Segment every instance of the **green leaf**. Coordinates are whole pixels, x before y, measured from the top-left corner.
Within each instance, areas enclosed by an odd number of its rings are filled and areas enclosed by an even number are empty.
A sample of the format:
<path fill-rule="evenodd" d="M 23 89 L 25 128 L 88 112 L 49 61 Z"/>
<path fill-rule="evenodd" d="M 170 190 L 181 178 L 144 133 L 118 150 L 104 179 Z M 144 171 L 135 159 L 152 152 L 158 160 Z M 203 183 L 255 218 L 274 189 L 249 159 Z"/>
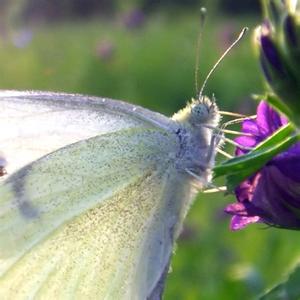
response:
<path fill-rule="evenodd" d="M 254 171 L 248 169 L 244 171 L 242 171 L 239 173 L 231 174 L 226 177 L 226 181 L 225 182 L 227 190 L 228 193 L 232 192 L 240 183 L 256 172 L 256 170 Z"/>
<path fill-rule="evenodd" d="M 294 130 L 293 126 L 289 123 L 278 130 L 272 135 L 256 146 L 253 150 L 246 154 L 241 156 L 238 156 L 232 159 L 230 159 L 216 166 L 214 170 L 215 177 L 223 176 L 224 175 L 242 170 L 246 167 L 251 168 L 250 162 L 254 162 L 263 155 L 264 155 L 265 151 L 270 151 L 270 148 L 276 147 L 280 143 L 287 138 L 291 137 L 291 134 Z M 275 155 L 279 153 L 273 154 Z"/>
<path fill-rule="evenodd" d="M 254 174 L 276 155 L 286 150 L 296 142 L 299 140 L 299 137 L 293 136 L 286 139 L 282 142 L 275 146 L 262 151 L 257 151 L 253 154 L 248 156 L 246 161 L 245 161 L 238 167 L 242 170 L 239 172 L 233 171 L 232 173 L 227 175 L 226 179 L 226 183 L 227 189 L 230 192 L 238 185 L 249 177 Z"/>
<path fill-rule="evenodd" d="M 290 123 L 287 124 L 281 127 L 275 132 L 270 136 L 262 142 L 257 145 L 253 150 L 253 152 L 260 150 L 267 149 L 271 147 L 275 146 L 279 143 L 284 139 L 288 137 L 293 133 L 295 129 L 293 125 Z"/>
<path fill-rule="evenodd" d="M 270 290 L 260 297 L 259 296 L 259 300 L 289 300 L 300 299 L 300 266 L 298 265 L 292 272 L 287 279 L 287 280 L 279 284 Z"/>
<path fill-rule="evenodd" d="M 282 127 L 266 140 L 256 146 L 253 150 L 246 154 L 236 157 L 216 166 L 214 169 L 214 178 L 226 175 L 226 181 L 227 189 L 230 193 L 237 185 L 249 177 L 254 174 L 276 155 L 286 150 L 300 139 L 300 135 L 290 135 L 295 130 L 291 124 L 286 124 L 288 125 Z"/>

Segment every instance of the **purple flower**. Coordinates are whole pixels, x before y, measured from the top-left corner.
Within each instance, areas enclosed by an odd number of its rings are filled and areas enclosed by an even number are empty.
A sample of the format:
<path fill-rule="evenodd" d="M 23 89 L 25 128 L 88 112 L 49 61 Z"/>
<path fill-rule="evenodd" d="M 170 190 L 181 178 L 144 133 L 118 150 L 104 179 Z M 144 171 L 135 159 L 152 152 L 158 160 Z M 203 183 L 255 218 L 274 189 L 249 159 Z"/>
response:
<path fill-rule="evenodd" d="M 115 52 L 115 46 L 111 41 L 107 40 L 101 40 L 96 47 L 96 55 L 103 61 L 109 61 L 113 56 Z"/>
<path fill-rule="evenodd" d="M 124 15 L 123 20 L 124 25 L 129 29 L 132 29 L 139 28 L 144 24 L 145 20 L 145 15 L 142 10 L 136 9 L 133 10 Z"/>
<path fill-rule="evenodd" d="M 297 143 L 284 152 L 276 156 L 271 160 L 259 171 L 238 186 L 235 191 L 237 203 L 231 204 L 226 207 L 225 211 L 233 216 L 231 222 L 231 229 L 236 230 L 241 229 L 251 223 L 262 222 L 274 226 L 291 229 L 300 229 L 300 143 Z M 265 139 L 282 126 L 287 123 L 287 120 L 272 109 L 267 103 L 262 101 L 258 107 L 256 120 L 247 120 L 243 122 L 242 129 L 244 133 L 251 134 L 251 136 L 242 136 L 236 139 L 237 144 L 249 147 L 253 147 Z M 236 155 L 241 155 L 248 152 L 237 147 Z"/>

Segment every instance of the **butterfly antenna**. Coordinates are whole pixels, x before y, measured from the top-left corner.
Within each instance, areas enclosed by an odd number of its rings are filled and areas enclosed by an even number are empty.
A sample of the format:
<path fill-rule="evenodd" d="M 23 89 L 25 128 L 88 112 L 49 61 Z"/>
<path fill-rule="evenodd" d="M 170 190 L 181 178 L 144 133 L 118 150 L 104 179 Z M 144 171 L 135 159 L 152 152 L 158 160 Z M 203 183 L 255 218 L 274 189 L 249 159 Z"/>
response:
<path fill-rule="evenodd" d="M 199 91 L 198 87 L 198 83 L 199 77 L 198 79 L 199 73 L 199 55 L 202 38 L 203 34 L 203 30 L 205 22 L 206 16 L 207 11 L 205 7 L 202 7 L 200 10 L 200 28 L 197 40 L 196 52 L 195 65 L 195 75 L 194 73 L 195 81 L 195 87 L 196 95 L 198 95 Z"/>
<path fill-rule="evenodd" d="M 198 99 L 200 100 L 203 94 L 204 89 L 207 83 L 207 82 L 215 70 L 224 58 L 232 49 L 244 36 L 247 31 L 248 31 L 248 27 L 244 27 L 237 38 L 227 49 L 221 56 L 218 60 L 214 65 L 206 77 L 202 85 L 201 89 L 199 93 Z"/>

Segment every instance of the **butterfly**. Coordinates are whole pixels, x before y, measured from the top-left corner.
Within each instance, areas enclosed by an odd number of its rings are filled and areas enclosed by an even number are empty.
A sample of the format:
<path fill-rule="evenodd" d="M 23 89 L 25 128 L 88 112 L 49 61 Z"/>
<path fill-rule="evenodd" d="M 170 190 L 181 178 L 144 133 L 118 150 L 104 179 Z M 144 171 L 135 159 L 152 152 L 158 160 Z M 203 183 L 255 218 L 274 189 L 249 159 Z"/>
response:
<path fill-rule="evenodd" d="M 156 293 L 155 289 L 161 277 L 167 270 L 174 242 L 180 231 L 183 219 L 196 191 L 193 187 L 193 182 L 203 187 L 209 182 L 215 154 L 212 131 L 204 125 L 217 126 L 219 119 L 218 109 L 215 103 L 204 97 L 187 105 L 184 109 L 170 118 L 134 105 L 108 99 L 78 95 L 37 92 L 8 92 L 0 92 L 0 110 L 2 166 L 5 171 L 0 187 L 0 294 L 13 298 L 24 297 L 62 298 L 71 297 L 78 298 L 145 299 Z"/>
<path fill-rule="evenodd" d="M 171 118 L 138 106 L 111 99 L 63 93 L 0 91 L 0 294 L 3 299 L 156 299 L 161 296 L 175 241 L 181 231 L 183 220 L 198 190 L 209 184 L 219 141 L 212 129 L 218 126 L 220 115 L 216 103 L 205 96 L 199 96 Z"/>

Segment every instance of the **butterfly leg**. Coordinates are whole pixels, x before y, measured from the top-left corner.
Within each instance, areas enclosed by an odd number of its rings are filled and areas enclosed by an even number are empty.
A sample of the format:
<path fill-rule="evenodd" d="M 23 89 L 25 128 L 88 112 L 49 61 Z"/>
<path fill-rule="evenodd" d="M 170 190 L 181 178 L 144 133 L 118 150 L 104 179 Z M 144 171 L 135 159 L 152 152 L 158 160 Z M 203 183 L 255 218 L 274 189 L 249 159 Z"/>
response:
<path fill-rule="evenodd" d="M 234 146 L 239 148 L 243 150 L 249 151 L 253 150 L 253 147 L 249 147 L 243 146 L 233 140 L 230 139 L 225 137 L 222 137 L 223 140 L 228 143 L 233 145 Z"/>
<path fill-rule="evenodd" d="M 213 165 L 216 151 L 216 147 L 217 148 L 221 145 L 223 137 L 223 134 L 220 132 L 219 132 L 215 134 L 212 134 L 208 150 L 206 157 L 206 161 L 208 166 L 212 166 Z"/>
<path fill-rule="evenodd" d="M 219 187 L 214 185 L 214 184 L 211 183 L 207 185 L 207 189 L 206 189 L 202 192 L 207 193 L 223 192 L 224 192 L 228 191 L 227 190 L 226 186 L 221 186 Z"/>
<path fill-rule="evenodd" d="M 197 184 L 196 187 L 197 189 L 202 190 L 204 186 L 207 186 L 207 179 L 204 177 L 199 175 L 188 169 L 185 169 L 186 172 L 195 179 L 196 179 Z"/>
<path fill-rule="evenodd" d="M 195 185 L 194 186 L 196 189 L 205 193 L 222 192 L 226 192 L 226 187 L 224 186 L 219 187 L 213 184 L 214 183 L 209 183 L 202 177 L 194 173 L 193 171 L 186 169 L 185 171 L 190 175 L 197 180 Z M 205 190 L 203 191 L 203 187 L 205 187 Z"/>

